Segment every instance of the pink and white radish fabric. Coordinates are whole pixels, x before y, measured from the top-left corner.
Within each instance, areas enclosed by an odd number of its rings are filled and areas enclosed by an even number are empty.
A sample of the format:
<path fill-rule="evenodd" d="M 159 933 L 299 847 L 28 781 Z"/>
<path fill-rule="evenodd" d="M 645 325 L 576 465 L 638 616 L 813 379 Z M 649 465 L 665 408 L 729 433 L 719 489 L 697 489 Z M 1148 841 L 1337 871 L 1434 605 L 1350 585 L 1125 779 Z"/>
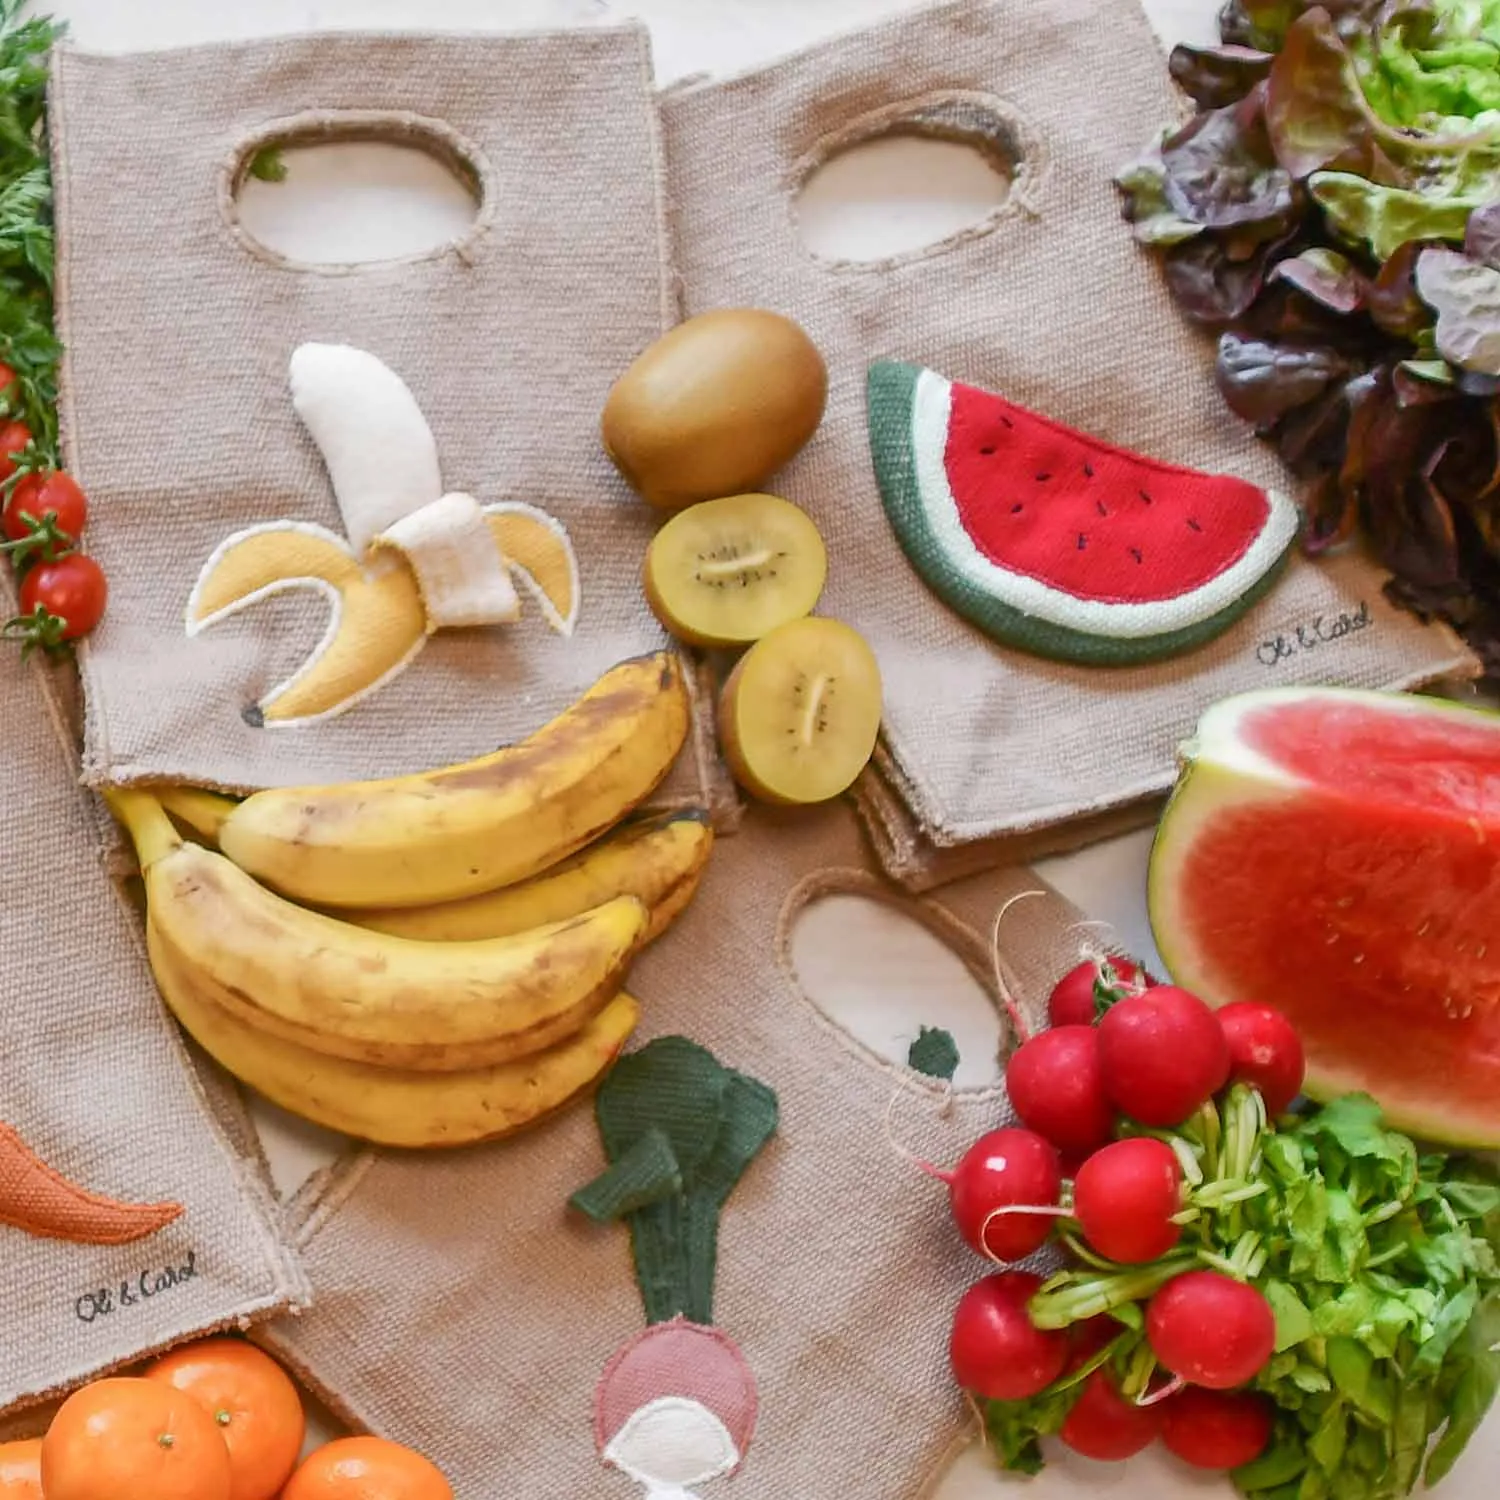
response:
<path fill-rule="evenodd" d="M 698 1500 L 690 1488 L 736 1472 L 745 1457 L 756 1425 L 757 1399 L 753 1374 L 736 1345 L 720 1331 L 678 1318 L 649 1327 L 614 1355 L 601 1378 L 595 1397 L 595 1438 L 603 1462 L 642 1484 L 649 1500 Z"/>

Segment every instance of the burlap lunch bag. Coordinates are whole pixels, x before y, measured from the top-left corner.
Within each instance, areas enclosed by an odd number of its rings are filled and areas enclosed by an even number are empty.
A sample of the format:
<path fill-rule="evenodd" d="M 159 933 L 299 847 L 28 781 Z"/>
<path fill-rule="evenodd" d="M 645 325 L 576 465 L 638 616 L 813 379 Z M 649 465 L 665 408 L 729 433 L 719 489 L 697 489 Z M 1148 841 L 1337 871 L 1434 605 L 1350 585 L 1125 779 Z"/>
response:
<path fill-rule="evenodd" d="M 830 362 L 827 417 L 810 446 L 771 486 L 806 507 L 829 542 L 830 580 L 818 611 L 846 619 L 869 637 L 887 687 L 883 751 L 859 790 L 863 813 L 887 871 L 917 889 L 977 865 L 1052 852 L 1149 818 L 1152 798 L 1172 782 L 1175 750 L 1207 703 L 1242 689 L 1306 681 L 1401 689 L 1473 667 L 1457 639 L 1389 608 L 1376 569 L 1355 554 L 1314 565 L 1299 560 L 1244 618 L 1210 643 L 1145 667 L 1070 666 L 998 644 L 939 600 L 915 573 L 884 514 L 867 431 L 866 371 L 873 360 L 902 360 L 1001 395 L 1058 421 L 1144 454 L 1285 489 L 1288 476 L 1221 402 L 1210 375 L 1214 344 L 1183 323 L 1155 265 L 1122 224 L 1112 176 L 1179 112 L 1160 48 L 1135 0 L 1111 7 L 1106 25 L 1094 0 L 966 0 L 901 16 L 726 82 L 690 80 L 665 92 L 662 107 L 676 257 L 687 316 L 722 305 L 767 304 L 801 321 Z M 983 221 L 921 251 L 872 262 L 827 261 L 805 247 L 799 229 L 797 193 L 820 164 L 857 143 L 895 132 L 972 143 L 1010 177 L 1006 200 Z"/>
<path fill-rule="evenodd" d="M 479 36 L 315 35 L 107 57 L 60 49 L 49 99 L 57 200 L 59 325 L 66 348 L 60 403 L 66 460 L 92 499 L 89 542 L 112 583 L 109 615 L 82 655 L 88 708 L 84 773 L 92 784 L 178 777 L 235 789 L 398 773 L 463 760 L 525 735 L 572 702 L 612 664 L 663 644 L 638 583 L 653 516 L 625 488 L 600 448 L 597 418 L 613 378 L 676 317 L 659 202 L 661 175 L 647 33 L 633 26 Z M 239 219 L 236 192 L 261 151 L 340 139 L 414 144 L 447 163 L 471 186 L 479 207 L 471 230 L 428 254 L 356 266 L 298 264 L 257 242 Z M 712 801 L 718 790 L 707 718 L 663 800 Z"/>
<path fill-rule="evenodd" d="M 759 1420 L 738 1483 L 754 1495 L 916 1497 L 971 1427 L 946 1363 L 951 1313 L 963 1289 L 990 1268 L 958 1240 L 944 1190 L 896 1153 L 892 1139 L 948 1165 L 984 1131 L 1012 1117 L 1001 1085 L 957 1091 L 882 1059 L 810 1000 L 790 959 L 790 935 L 801 911 L 826 893 L 855 892 L 889 902 L 927 927 L 965 962 L 993 996 L 990 927 L 1008 896 L 1039 890 L 1006 918 L 1004 952 L 1010 987 L 1033 1013 L 1084 946 L 1074 909 L 1021 868 L 950 886 L 936 901 L 916 901 L 870 872 L 853 811 L 836 805 L 798 817 L 749 810 L 738 835 L 716 847 L 695 903 L 633 969 L 629 988 L 643 1003 L 643 1024 L 615 1075 L 641 1056 L 646 1038 L 686 1037 L 778 1097 L 779 1123 L 721 1209 L 712 1329 L 739 1347 L 758 1393 Z M 646 1379 L 631 1363 L 646 1322 L 624 1226 L 594 1223 L 568 1208 L 568 1198 L 605 1165 L 593 1110 L 581 1104 L 529 1134 L 484 1148 L 437 1154 L 364 1153 L 310 1183 L 289 1216 L 318 1297 L 311 1311 L 273 1323 L 258 1334 L 352 1425 L 416 1444 L 445 1468 L 460 1498 L 604 1493 L 596 1447 L 618 1424 L 621 1374 Z M 741 1446 L 754 1404 L 747 1379 L 739 1391 L 720 1390 L 731 1431 Z M 590 1410 L 607 1365 L 612 1377 Z M 662 1118 L 680 1102 L 661 1097 Z"/>
<path fill-rule="evenodd" d="M 0 880 L 0 1029 L 7 1040 L 0 1078 L 0 1227 L 5 1273 L 0 1291 L 0 1411 L 25 1405 L 171 1344 L 220 1328 L 242 1326 L 306 1301 L 307 1288 L 293 1254 L 277 1230 L 278 1209 L 262 1164 L 231 1115 L 232 1100 L 200 1082 L 185 1046 L 157 996 L 136 911 L 101 863 L 94 799 L 77 785 L 77 748 L 67 720 L 67 682 L 42 664 L 0 651 L 0 692 L 6 705 Z M 6 570 L 0 570 L 0 607 L 12 614 L 15 601 Z"/>

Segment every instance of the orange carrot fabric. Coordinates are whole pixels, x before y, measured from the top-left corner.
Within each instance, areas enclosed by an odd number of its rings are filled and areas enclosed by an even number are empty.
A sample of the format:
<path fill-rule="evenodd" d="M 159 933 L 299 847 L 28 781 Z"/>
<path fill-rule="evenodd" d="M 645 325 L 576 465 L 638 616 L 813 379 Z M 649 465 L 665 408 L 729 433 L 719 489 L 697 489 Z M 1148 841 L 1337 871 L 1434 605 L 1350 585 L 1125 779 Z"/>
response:
<path fill-rule="evenodd" d="M 13 1128 L 0 1124 L 0 1222 L 38 1237 L 92 1245 L 121 1245 L 149 1237 L 177 1219 L 183 1213 L 182 1205 L 170 1202 L 151 1205 L 132 1204 L 88 1192 L 40 1160 Z"/>

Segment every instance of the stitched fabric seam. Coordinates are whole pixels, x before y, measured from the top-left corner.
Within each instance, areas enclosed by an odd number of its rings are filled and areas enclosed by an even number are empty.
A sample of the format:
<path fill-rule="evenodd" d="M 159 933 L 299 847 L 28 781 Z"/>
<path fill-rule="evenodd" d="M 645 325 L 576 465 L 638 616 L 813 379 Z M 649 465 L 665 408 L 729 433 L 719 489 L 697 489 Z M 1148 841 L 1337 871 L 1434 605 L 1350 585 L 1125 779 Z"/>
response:
<path fill-rule="evenodd" d="M 789 167 L 779 186 L 795 240 L 803 244 L 797 196 L 817 169 L 842 152 L 863 143 L 904 135 L 957 142 L 970 146 L 1006 170 L 1009 186 L 1005 199 L 980 220 L 934 242 L 912 250 L 867 261 L 828 257 L 804 250 L 811 262 L 830 274 L 876 274 L 944 256 L 993 233 L 1017 215 L 1032 219 L 1042 215 L 1041 199 L 1051 160 L 1045 143 L 1020 110 L 998 95 L 974 90 L 933 90 L 866 113 L 823 135 Z M 916 115 L 924 106 L 957 102 L 977 105 L 1003 121 L 1019 138 L 1022 146 L 1016 160 L 1003 160 L 993 144 L 961 128 L 925 124 Z"/>
<path fill-rule="evenodd" d="M 440 261 L 451 253 L 469 263 L 473 249 L 491 231 L 498 209 L 499 186 L 490 160 L 479 144 L 443 120 L 406 111 L 383 110 L 377 107 L 344 107 L 324 110 L 314 109 L 267 122 L 240 138 L 221 162 L 216 189 L 216 203 L 220 220 L 236 249 L 274 270 L 304 274 L 344 276 Z M 463 235 L 420 253 L 368 262 L 323 264 L 299 261 L 275 251 L 251 235 L 240 221 L 237 194 L 248 172 L 248 163 L 256 150 L 276 146 L 368 141 L 413 146 L 454 171 L 456 162 L 473 175 L 480 196 L 475 219 Z"/>
<path fill-rule="evenodd" d="M 953 1089 L 948 1082 L 929 1079 L 881 1056 L 841 1023 L 828 1016 L 806 990 L 791 952 L 791 937 L 798 918 L 820 897 L 839 894 L 862 896 L 879 901 L 916 922 L 958 957 L 984 990 L 1004 1031 L 1008 1031 L 993 980 L 976 962 L 975 955 L 989 951 L 982 937 L 939 902 L 894 891 L 881 877 L 856 867 L 830 867 L 813 872 L 796 882 L 783 901 L 775 929 L 775 956 L 793 994 L 802 1002 L 824 1028 L 874 1072 L 885 1074 L 906 1092 L 963 1105 L 1009 1101 L 1003 1079 L 980 1088 Z"/>

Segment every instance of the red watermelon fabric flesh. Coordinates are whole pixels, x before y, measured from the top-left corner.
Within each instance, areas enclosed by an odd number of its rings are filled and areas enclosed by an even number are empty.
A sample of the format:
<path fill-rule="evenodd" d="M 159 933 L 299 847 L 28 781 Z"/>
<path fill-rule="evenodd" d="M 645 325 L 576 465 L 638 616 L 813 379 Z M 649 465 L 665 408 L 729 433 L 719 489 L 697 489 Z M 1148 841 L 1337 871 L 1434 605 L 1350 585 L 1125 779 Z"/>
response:
<path fill-rule="evenodd" d="M 957 382 L 953 384 L 945 463 L 959 515 L 979 550 L 999 565 L 1074 596 L 1126 603 L 1170 600 L 1210 582 L 1243 558 L 1266 525 L 1271 505 L 1264 490 L 1233 476 L 1205 474 L 1156 462 L 1093 439 L 1081 447 L 1079 433 L 992 394 Z"/>
<path fill-rule="evenodd" d="M 1237 478 L 1167 464 L 1085 434 L 1000 396 L 913 365 L 881 360 L 869 368 L 868 391 L 872 461 L 888 519 L 912 567 L 944 602 L 997 641 L 1041 656 L 1105 667 L 1153 661 L 1201 646 L 1230 627 L 1272 587 L 1299 532 L 1300 516 L 1292 501 Z"/>
<path fill-rule="evenodd" d="M 1159 949 L 1175 981 L 1217 1006 L 1244 999 L 1278 1006 L 1299 1028 L 1309 1058 L 1308 1092 L 1321 1098 L 1356 1089 L 1373 1094 L 1394 1126 L 1451 1145 L 1500 1147 L 1500 715 L 1418 697 L 1323 689 L 1284 689 L 1228 699 L 1205 714 L 1153 847 L 1149 885 L 1151 918 Z"/>

